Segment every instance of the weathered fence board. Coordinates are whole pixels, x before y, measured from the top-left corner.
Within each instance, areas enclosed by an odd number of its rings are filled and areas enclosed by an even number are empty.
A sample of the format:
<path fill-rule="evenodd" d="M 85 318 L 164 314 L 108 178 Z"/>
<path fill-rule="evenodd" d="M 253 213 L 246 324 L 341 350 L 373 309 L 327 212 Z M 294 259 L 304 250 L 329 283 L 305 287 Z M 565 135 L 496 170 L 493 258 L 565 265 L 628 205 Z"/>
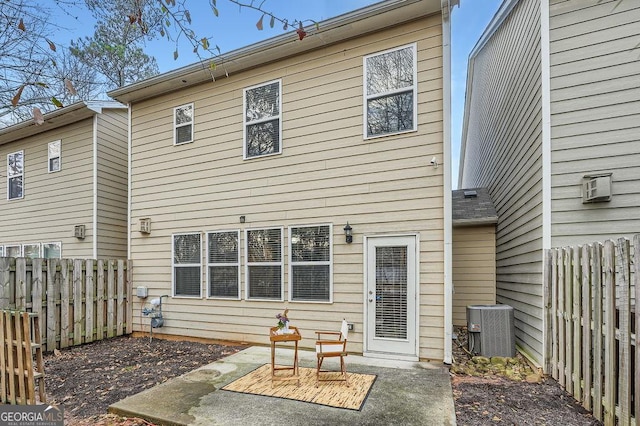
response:
<path fill-rule="evenodd" d="M 37 313 L 40 319 L 41 340 L 45 351 L 72 346 L 121 335 L 130 332 L 131 304 L 130 261 L 122 260 L 90 260 L 5 258 L 0 256 L 0 309 L 21 310 Z"/>
<path fill-rule="evenodd" d="M 640 363 L 640 351 L 638 347 L 638 327 L 640 316 L 637 302 L 640 298 L 640 234 L 633 237 L 633 252 L 629 240 L 624 238 L 581 246 L 550 249 L 545 255 L 545 277 L 543 294 L 551 300 L 545 300 L 544 307 L 552 312 L 546 312 L 547 334 L 545 368 L 561 385 L 606 425 L 630 425 L 640 418 L 640 374 L 638 370 Z"/>

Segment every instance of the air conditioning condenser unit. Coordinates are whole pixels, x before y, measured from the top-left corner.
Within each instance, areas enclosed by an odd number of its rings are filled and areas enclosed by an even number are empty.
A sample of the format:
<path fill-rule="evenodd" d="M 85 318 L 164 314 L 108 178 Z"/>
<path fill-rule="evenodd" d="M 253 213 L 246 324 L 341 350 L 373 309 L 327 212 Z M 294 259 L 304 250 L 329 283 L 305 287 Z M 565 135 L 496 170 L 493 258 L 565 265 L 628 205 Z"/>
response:
<path fill-rule="evenodd" d="M 507 305 L 471 305 L 467 307 L 468 349 L 475 355 L 480 355 L 488 357 L 496 356 L 511 357 L 515 356 L 515 340 L 514 317 L 513 307 Z"/>

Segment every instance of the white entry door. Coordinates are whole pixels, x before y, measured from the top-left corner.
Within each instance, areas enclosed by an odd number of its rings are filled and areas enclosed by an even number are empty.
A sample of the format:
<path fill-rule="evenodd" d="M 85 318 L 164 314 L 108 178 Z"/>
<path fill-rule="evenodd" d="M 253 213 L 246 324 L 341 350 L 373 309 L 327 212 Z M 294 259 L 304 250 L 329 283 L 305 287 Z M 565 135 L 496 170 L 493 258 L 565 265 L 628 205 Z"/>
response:
<path fill-rule="evenodd" d="M 410 359 L 417 358 L 416 323 L 417 283 L 416 252 L 416 236 L 391 236 L 387 237 L 367 237 L 367 262 L 365 311 L 366 315 L 366 352 L 372 355 L 378 354 Z"/>

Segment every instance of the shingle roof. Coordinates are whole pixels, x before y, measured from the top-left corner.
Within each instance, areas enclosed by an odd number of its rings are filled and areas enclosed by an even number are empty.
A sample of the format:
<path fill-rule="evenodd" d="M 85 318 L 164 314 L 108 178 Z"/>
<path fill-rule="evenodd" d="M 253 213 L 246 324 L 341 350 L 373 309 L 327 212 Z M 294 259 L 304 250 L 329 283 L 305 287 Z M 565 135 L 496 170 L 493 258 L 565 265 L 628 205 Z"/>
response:
<path fill-rule="evenodd" d="M 471 189 L 461 189 L 452 191 L 452 220 L 454 226 L 476 225 L 483 224 L 497 224 L 498 216 L 490 196 L 486 188 L 473 188 Z"/>

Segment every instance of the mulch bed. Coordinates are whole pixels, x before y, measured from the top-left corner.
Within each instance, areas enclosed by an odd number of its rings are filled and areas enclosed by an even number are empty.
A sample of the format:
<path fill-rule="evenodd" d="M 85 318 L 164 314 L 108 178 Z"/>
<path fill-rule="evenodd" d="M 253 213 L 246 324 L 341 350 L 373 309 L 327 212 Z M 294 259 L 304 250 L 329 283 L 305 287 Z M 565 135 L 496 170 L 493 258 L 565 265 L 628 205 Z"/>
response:
<path fill-rule="evenodd" d="M 72 426 L 153 426 L 143 419 L 123 418 L 107 414 L 108 406 L 120 400 L 241 350 L 246 347 L 181 341 L 128 337 L 120 337 L 69 348 L 45 356 L 46 389 L 49 403 L 62 405 L 65 410 L 65 424 Z M 540 383 L 528 383 L 490 374 L 479 376 L 452 374 L 452 384 L 458 426 L 485 425 L 563 425 L 572 426 L 600 424 L 554 381 L 547 378 Z M 454 356 L 457 363 L 467 362 L 469 358 L 463 349 L 464 343 L 454 344 Z M 464 331 L 458 330 L 459 341 L 464 342 Z"/>
<path fill-rule="evenodd" d="M 123 336 L 65 349 L 45 355 L 45 383 L 48 403 L 63 406 L 65 411 L 65 425 L 100 424 L 121 425 L 150 424 L 142 421 L 132 421 L 106 416 L 108 406 L 120 400 L 241 350 L 247 346 L 233 346 L 185 341 L 176 341 Z"/>

